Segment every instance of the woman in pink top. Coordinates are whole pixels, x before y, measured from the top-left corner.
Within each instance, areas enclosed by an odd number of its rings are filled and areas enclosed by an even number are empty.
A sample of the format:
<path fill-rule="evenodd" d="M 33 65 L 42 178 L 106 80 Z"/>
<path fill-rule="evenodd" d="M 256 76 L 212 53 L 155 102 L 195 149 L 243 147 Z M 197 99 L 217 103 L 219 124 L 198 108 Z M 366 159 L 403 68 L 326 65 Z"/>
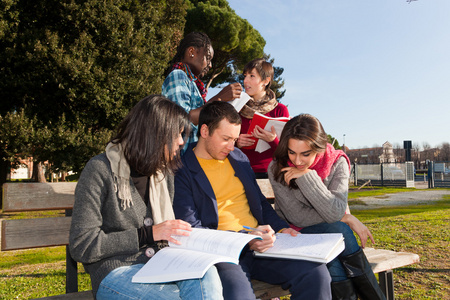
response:
<path fill-rule="evenodd" d="M 244 68 L 244 85 L 245 91 L 251 98 L 240 112 L 242 122 L 241 129 L 241 133 L 237 142 L 237 146 L 248 156 L 252 168 L 255 173 L 257 178 L 267 178 L 267 169 L 272 159 L 273 154 L 278 144 L 279 140 L 273 126 L 270 131 L 263 129 L 257 125 L 252 133 L 247 133 L 255 111 L 270 117 L 289 117 L 289 113 L 287 107 L 276 100 L 275 93 L 269 88 L 274 78 L 274 70 L 271 64 L 262 59 L 255 59 L 246 64 Z M 271 146 L 270 149 L 260 153 L 252 149 L 245 149 L 245 147 L 251 146 L 256 142 L 251 137 L 264 140 Z"/>

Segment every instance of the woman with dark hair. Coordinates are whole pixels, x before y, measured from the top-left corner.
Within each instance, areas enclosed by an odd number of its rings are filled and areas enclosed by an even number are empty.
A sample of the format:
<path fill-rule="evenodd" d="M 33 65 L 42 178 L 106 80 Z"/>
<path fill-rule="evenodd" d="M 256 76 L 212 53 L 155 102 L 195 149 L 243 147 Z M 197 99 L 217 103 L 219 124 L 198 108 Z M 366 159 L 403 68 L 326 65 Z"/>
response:
<path fill-rule="evenodd" d="M 270 117 L 289 117 L 289 113 L 287 107 L 277 101 L 275 94 L 270 88 L 272 82 L 274 77 L 274 70 L 271 64 L 263 59 L 255 59 L 246 64 L 244 68 L 244 85 L 245 91 L 251 98 L 240 112 L 242 122 L 241 133 L 237 142 L 237 146 L 246 154 L 250 161 L 251 166 L 257 178 L 267 178 L 267 169 L 269 164 L 272 160 L 273 153 L 277 147 L 279 140 L 273 126 L 269 132 L 257 125 L 252 133 L 247 133 L 254 115 L 257 112 Z M 255 141 L 252 137 L 263 140 L 269 144 L 270 148 L 260 153 L 252 149 L 246 149 L 246 147 L 254 145 Z"/>
<path fill-rule="evenodd" d="M 368 238 L 375 242 L 369 230 L 355 217 L 350 214 L 347 206 L 349 169 L 349 160 L 343 151 L 334 149 L 332 145 L 328 143 L 327 135 L 318 119 L 308 114 L 301 114 L 287 122 L 281 135 L 279 144 L 274 154 L 274 159 L 268 169 L 269 178 L 275 194 L 275 208 L 278 214 L 294 228 L 302 233 L 343 233 L 346 249 L 335 259 L 327 265 L 332 279 L 331 283 L 333 299 L 357 299 L 357 294 L 363 299 L 385 299 L 372 270 L 363 251 L 357 242 L 352 229 L 359 235 L 363 248 Z"/>
<path fill-rule="evenodd" d="M 162 86 L 162 94 L 182 107 L 185 111 L 189 113 L 189 118 L 192 123 L 192 132 L 186 145 L 198 140 L 196 134 L 199 114 L 202 107 L 206 102 L 207 90 L 201 79 L 209 70 L 212 65 L 211 61 L 214 55 L 214 51 L 209 38 L 205 33 L 197 32 L 191 32 L 182 39 L 177 49 L 177 53 L 172 60 L 169 67 L 166 71 L 166 78 Z M 234 83 L 227 86 L 208 101 L 230 101 L 240 96 L 243 87 L 238 83 Z"/>
<path fill-rule="evenodd" d="M 133 275 L 160 249 L 166 246 L 168 241 L 180 244 L 171 235 L 189 235 L 191 225 L 181 220 L 175 220 L 172 205 L 174 191 L 173 182 L 173 172 L 179 164 L 179 151 L 184 142 L 181 134 L 189 134 L 189 123 L 188 116 L 184 110 L 163 96 L 152 95 L 143 99 L 135 105 L 119 126 L 117 134 L 106 147 L 105 153 L 96 156 L 89 161 L 81 174 L 75 193 L 75 199 L 69 241 L 71 255 L 77 262 L 82 262 L 86 271 L 90 274 L 93 294 L 98 299 L 222 299 L 222 289 L 220 279 L 215 267 L 210 268 L 203 278 L 159 284 L 140 284 L 131 282 Z"/>

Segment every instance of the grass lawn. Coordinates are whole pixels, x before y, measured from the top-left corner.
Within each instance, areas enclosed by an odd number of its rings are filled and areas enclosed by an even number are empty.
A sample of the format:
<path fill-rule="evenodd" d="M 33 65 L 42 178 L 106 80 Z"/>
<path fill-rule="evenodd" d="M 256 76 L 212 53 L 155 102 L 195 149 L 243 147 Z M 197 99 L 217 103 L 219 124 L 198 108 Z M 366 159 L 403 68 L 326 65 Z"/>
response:
<path fill-rule="evenodd" d="M 375 246 L 369 243 L 368 247 L 382 248 L 391 250 L 413 252 L 420 255 L 421 263 L 394 270 L 395 291 L 396 299 L 450 299 L 450 196 L 442 201 L 427 205 L 392 207 L 369 210 L 352 210 L 352 213 L 365 223 L 375 236 L 376 242 Z M 53 247 L 42 249 L 0 252 L 0 299 L 26 299 L 61 294 L 65 292 L 65 247 Z M 80 271 L 79 281 L 80 291 L 90 289 L 90 281 L 88 275 Z M 373 196 L 374 191 L 359 191 L 357 198 L 352 192 L 349 202 L 356 201 L 358 197 Z M 0 218 L 17 217 L 13 215 L 0 214 Z M 398 189 L 388 191 L 395 193 Z"/>
<path fill-rule="evenodd" d="M 413 252 L 420 256 L 420 263 L 394 270 L 394 283 L 396 299 L 450 299 L 450 196 L 446 196 L 444 201 L 440 201 L 434 204 L 399 207 L 389 207 L 371 210 L 352 210 L 352 213 L 365 223 L 375 237 L 375 245 L 368 244 L 368 247 L 381 248 L 397 251 Z"/>

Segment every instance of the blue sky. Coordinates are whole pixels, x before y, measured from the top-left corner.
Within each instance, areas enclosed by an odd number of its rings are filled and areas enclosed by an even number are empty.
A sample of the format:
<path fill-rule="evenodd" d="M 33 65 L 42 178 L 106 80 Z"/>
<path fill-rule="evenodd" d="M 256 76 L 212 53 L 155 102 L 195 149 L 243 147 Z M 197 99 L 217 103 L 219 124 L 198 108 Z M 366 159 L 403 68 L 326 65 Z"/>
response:
<path fill-rule="evenodd" d="M 405 0 L 351 1 L 347 0 L 258 0 L 228 0 L 230 5 L 238 15 L 250 22 L 266 40 L 265 52 L 275 58 L 275 66 L 283 67 L 286 93 L 281 102 L 288 106 L 291 115 L 309 113 L 319 118 L 327 132 L 343 143 L 345 134 L 345 143 L 350 149 L 372 147 L 388 141 L 394 145 L 403 146 L 403 140 L 411 140 L 413 144 L 422 147 L 424 142 L 434 147 L 450 141 L 450 0 L 420 0 L 409 3 Z M 211 88 L 210 96 L 218 92 Z"/>

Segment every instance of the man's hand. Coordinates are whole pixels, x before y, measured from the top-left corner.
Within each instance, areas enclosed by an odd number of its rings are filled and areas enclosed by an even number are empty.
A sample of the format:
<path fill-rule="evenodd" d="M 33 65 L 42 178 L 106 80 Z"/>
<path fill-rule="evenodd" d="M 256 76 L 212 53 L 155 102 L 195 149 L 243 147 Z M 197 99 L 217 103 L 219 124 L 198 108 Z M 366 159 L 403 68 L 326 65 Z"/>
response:
<path fill-rule="evenodd" d="M 262 240 L 253 240 L 249 242 L 250 249 L 259 252 L 264 252 L 273 246 L 274 243 L 276 238 L 274 230 L 269 226 L 271 225 L 263 225 L 257 227 L 258 231 L 253 231 L 249 233 L 260 236 L 264 239 Z"/>

